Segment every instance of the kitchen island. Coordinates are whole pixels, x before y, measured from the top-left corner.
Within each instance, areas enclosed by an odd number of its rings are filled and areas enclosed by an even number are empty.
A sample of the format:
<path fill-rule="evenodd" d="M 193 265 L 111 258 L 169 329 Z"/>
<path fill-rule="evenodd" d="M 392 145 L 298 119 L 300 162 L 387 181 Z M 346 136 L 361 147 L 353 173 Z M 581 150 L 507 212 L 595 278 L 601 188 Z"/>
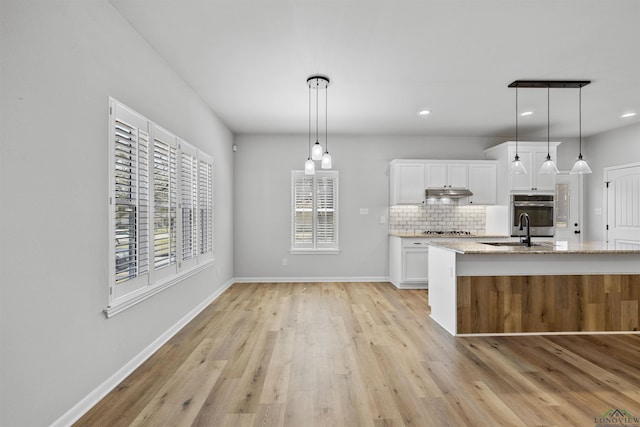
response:
<path fill-rule="evenodd" d="M 604 242 L 573 244 L 565 242 L 534 242 L 534 247 L 516 246 L 513 242 L 494 242 L 484 243 L 480 241 L 440 240 L 429 242 L 429 302 L 432 318 L 453 335 L 551 334 L 574 333 L 638 333 L 640 326 L 640 245 L 634 244 L 611 245 Z"/>

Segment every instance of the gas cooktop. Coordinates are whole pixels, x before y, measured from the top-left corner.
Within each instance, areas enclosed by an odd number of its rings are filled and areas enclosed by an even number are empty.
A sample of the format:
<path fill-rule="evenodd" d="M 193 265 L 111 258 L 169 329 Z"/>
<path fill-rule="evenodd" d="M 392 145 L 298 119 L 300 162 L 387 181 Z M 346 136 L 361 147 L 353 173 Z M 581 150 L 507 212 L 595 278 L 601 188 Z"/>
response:
<path fill-rule="evenodd" d="M 476 237 L 477 235 L 468 231 L 456 230 L 427 230 L 422 233 L 425 236 L 433 238 L 442 238 L 463 237 Z"/>
<path fill-rule="evenodd" d="M 452 230 L 427 230 L 422 233 L 428 235 L 441 235 L 462 236 L 470 236 L 473 234 L 472 233 L 468 231 Z"/>

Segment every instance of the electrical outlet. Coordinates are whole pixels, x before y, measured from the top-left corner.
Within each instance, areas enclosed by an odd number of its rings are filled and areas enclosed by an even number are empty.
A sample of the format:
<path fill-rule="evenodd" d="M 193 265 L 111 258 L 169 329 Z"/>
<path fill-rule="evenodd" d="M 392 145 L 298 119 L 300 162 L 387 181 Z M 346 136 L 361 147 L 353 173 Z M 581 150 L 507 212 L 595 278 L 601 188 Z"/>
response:
<path fill-rule="evenodd" d="M 287 266 L 288 261 L 286 260 L 288 259 L 284 258 L 282 260 L 282 266 Z"/>

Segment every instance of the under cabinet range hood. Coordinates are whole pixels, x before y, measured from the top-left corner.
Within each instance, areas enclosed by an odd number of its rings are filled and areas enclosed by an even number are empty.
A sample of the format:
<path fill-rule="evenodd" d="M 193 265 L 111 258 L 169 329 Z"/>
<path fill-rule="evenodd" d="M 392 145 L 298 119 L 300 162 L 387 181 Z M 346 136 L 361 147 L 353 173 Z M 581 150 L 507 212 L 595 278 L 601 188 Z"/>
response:
<path fill-rule="evenodd" d="M 474 195 L 470 190 L 461 188 L 439 188 L 435 189 L 426 189 L 425 192 L 426 198 L 446 198 L 457 199 Z"/>

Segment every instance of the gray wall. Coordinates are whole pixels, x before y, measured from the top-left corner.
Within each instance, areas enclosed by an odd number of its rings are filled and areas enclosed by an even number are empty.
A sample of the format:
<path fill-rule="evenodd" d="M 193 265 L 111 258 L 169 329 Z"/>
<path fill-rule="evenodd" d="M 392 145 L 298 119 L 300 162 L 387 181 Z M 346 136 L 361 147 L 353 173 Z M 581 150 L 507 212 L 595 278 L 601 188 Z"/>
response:
<path fill-rule="evenodd" d="M 583 155 L 589 164 L 593 173 L 585 176 L 585 204 L 586 240 L 602 240 L 604 235 L 604 222 L 603 215 L 596 213 L 596 210 L 603 211 L 604 187 L 603 168 L 632 163 L 640 162 L 640 123 L 635 123 L 618 129 L 593 136 L 583 142 Z"/>
<path fill-rule="evenodd" d="M 232 198 L 233 159 L 231 132 L 106 1 L 2 1 L 0 19 L 0 43 L 2 58 L 1 91 L 1 236 L 0 405 L 0 426 L 48 426 L 95 389 L 195 307 L 232 279 Z M 216 265 L 108 320 L 102 312 L 108 301 L 108 96 L 112 96 L 215 157 L 215 236 Z"/>
<path fill-rule="evenodd" d="M 235 232 L 234 270 L 236 278 L 388 278 L 388 224 L 379 224 L 380 216 L 385 216 L 388 222 L 389 178 L 388 165 L 393 158 L 470 159 L 483 159 L 485 149 L 505 139 L 390 136 L 347 136 L 331 135 L 330 146 L 334 169 L 339 171 L 339 228 L 341 253 L 337 255 L 290 255 L 290 205 L 291 201 L 290 170 L 302 170 L 307 154 L 307 135 L 237 135 L 235 141 L 239 150 L 235 153 Z M 369 215 L 360 215 L 360 208 L 369 208 Z M 288 266 L 281 266 L 286 257 Z"/>

